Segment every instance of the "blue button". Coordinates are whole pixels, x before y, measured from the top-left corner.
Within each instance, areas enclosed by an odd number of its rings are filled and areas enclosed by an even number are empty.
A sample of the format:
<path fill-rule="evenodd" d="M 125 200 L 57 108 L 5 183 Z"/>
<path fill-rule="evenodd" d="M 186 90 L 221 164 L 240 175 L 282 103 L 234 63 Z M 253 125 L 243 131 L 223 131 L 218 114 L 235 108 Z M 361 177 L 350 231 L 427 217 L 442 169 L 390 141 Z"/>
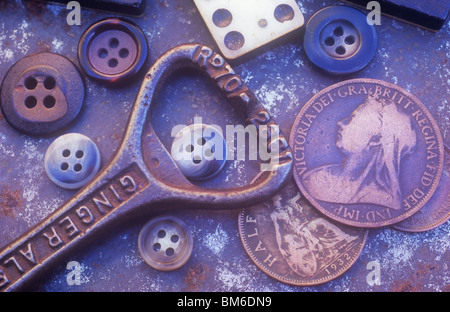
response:
<path fill-rule="evenodd" d="M 356 9 L 345 6 L 331 6 L 321 10 L 311 17 L 306 27 L 304 39 L 304 46 L 306 54 L 313 64 L 326 71 L 333 74 L 348 74 L 356 72 L 364 68 L 372 59 L 376 53 L 378 42 L 375 26 L 368 24 L 366 15 Z"/>

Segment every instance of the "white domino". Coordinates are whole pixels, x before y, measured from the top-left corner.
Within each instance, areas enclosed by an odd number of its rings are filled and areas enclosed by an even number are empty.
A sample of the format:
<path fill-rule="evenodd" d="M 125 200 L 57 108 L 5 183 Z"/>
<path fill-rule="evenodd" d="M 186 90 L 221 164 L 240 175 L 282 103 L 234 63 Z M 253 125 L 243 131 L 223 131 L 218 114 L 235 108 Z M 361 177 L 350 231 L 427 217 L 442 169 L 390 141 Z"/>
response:
<path fill-rule="evenodd" d="M 304 25 L 304 18 L 296 1 L 292 0 L 200 0 L 194 0 L 195 3 L 207 26 L 223 55 L 229 59 L 234 59 L 274 40 Z"/>

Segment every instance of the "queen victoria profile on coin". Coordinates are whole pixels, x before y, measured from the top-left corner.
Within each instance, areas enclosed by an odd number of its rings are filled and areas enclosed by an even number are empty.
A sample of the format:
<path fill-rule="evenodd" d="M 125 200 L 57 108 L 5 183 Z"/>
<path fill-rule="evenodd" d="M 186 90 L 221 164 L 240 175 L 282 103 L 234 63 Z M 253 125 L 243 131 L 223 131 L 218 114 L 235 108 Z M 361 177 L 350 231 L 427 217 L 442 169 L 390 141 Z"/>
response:
<path fill-rule="evenodd" d="M 344 204 L 355 203 L 361 203 L 376 204 L 397 210 L 401 209 L 401 191 L 399 183 L 400 165 L 402 159 L 413 152 L 416 145 L 416 134 L 412 126 L 411 117 L 399 111 L 392 100 L 378 99 L 369 95 L 365 101 L 349 116 L 337 123 L 338 128 L 336 142 L 336 146 L 344 156 L 343 162 L 339 164 L 324 165 L 307 171 L 303 177 L 303 182 L 306 188 L 312 196 L 319 200 Z M 327 190 L 322 189 L 324 185 L 328 185 Z"/>
<path fill-rule="evenodd" d="M 420 209 L 433 195 L 442 174 L 443 160 L 443 141 L 435 121 L 424 105 L 414 96 L 394 85 L 377 80 L 367 79 L 355 79 L 336 84 L 316 94 L 303 108 L 297 117 L 290 134 L 290 143 L 294 153 L 294 177 L 301 191 L 314 206 L 331 218 L 349 225 L 364 227 L 376 227 L 390 225 L 401 221 Z"/>

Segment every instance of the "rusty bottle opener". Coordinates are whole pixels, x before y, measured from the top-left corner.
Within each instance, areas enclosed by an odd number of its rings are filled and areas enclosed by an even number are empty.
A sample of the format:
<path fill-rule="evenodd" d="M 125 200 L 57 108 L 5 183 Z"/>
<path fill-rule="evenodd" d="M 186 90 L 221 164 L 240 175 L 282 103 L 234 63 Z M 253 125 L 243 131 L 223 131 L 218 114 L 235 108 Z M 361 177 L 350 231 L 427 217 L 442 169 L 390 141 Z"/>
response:
<path fill-rule="evenodd" d="M 230 102 L 248 123 L 257 126 L 275 124 L 268 113 L 241 79 L 225 61 L 222 57 L 207 46 L 196 44 L 188 44 L 173 48 L 160 57 L 146 75 L 138 93 L 120 148 L 96 178 L 67 202 L 38 224 L 13 242 L 5 246 L 0 252 L 0 291 L 12 291 L 22 289 L 38 276 L 61 260 L 81 244 L 91 240 L 107 227 L 129 218 L 152 210 L 153 205 L 178 205 L 183 208 L 220 209 L 234 209 L 252 205 L 271 198 L 285 183 L 292 172 L 292 154 L 285 137 L 281 133 L 271 138 L 268 126 L 268 144 L 278 144 L 279 148 L 278 162 L 271 171 L 261 171 L 250 185 L 238 188 L 216 189 L 204 189 L 190 183 L 182 174 L 156 135 L 150 122 L 152 99 L 166 78 L 175 70 L 186 67 L 198 68 L 211 77 L 225 94 Z"/>

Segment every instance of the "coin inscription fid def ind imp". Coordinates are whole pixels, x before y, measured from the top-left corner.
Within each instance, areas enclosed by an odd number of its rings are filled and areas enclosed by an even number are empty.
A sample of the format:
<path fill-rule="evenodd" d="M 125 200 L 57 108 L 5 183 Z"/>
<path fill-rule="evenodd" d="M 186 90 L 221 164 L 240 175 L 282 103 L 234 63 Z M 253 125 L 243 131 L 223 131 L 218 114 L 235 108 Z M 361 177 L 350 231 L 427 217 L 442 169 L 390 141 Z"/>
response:
<path fill-rule="evenodd" d="M 294 177 L 301 191 L 310 202 L 324 214 L 341 223 L 361 227 L 377 227 L 390 225 L 402 221 L 422 208 L 435 192 L 443 170 L 444 147 L 441 134 L 435 121 L 422 102 L 413 95 L 395 85 L 378 80 L 368 79 L 355 79 L 342 82 L 329 87 L 316 94 L 302 109 L 296 119 L 290 134 L 290 144 L 293 150 L 295 162 Z"/>
<path fill-rule="evenodd" d="M 410 217 L 392 226 L 396 229 L 408 232 L 422 232 L 434 229 L 447 222 L 450 218 L 450 150 L 445 146 L 445 164 L 441 179 L 437 188 L 432 198 L 427 203 L 427 204 L 416 213 Z"/>

